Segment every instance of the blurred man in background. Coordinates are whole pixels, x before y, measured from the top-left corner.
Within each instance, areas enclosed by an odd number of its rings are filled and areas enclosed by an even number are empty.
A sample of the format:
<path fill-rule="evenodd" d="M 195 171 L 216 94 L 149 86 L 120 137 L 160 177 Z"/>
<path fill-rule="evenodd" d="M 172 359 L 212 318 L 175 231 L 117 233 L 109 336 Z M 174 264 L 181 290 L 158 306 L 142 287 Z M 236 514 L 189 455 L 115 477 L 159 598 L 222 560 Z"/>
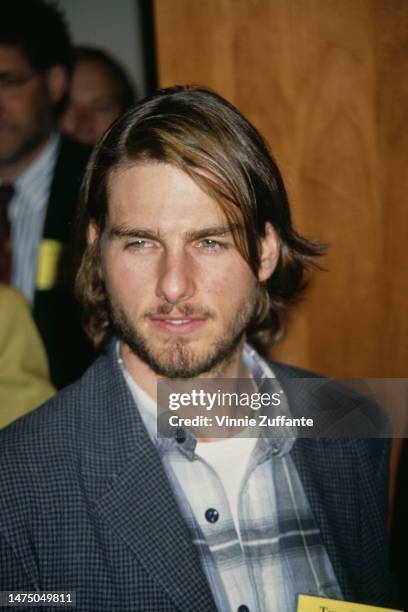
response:
<path fill-rule="evenodd" d="M 67 247 L 70 239 L 80 183 L 89 152 L 77 144 L 59 135 L 56 129 L 56 122 L 67 92 L 72 61 L 72 49 L 68 29 L 63 16 L 54 4 L 41 0 L 4 0 L 1 5 L 2 16 L 0 24 L 0 281 L 18 288 L 33 307 L 33 315 L 46 347 L 53 382 L 59 388 L 75 379 L 84 369 L 92 357 L 92 351 L 81 330 L 77 306 L 72 296 L 70 267 L 73 262 Z"/>
<path fill-rule="evenodd" d="M 84 46 L 78 46 L 75 52 L 75 59 L 67 107 L 61 118 L 60 125 L 60 130 L 79 142 L 93 146 L 100 138 L 117 117 L 129 108 L 135 102 L 135 94 L 128 75 L 121 65 L 110 55 L 101 49 Z"/>

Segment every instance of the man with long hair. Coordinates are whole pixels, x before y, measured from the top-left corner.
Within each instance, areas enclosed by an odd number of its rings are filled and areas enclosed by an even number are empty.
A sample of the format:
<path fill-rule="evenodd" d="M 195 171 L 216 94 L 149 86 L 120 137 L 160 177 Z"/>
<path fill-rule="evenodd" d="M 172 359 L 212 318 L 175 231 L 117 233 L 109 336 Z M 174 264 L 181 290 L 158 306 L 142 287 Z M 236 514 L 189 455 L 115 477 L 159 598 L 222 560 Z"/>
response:
<path fill-rule="evenodd" d="M 252 437 L 228 428 L 224 438 L 202 436 L 186 423 L 160 436 L 156 424 L 157 389 L 163 376 L 173 384 L 182 381 L 246 380 L 252 389 L 273 397 L 277 382 L 311 375 L 268 360 L 262 355 L 283 333 L 287 311 L 306 285 L 305 272 L 322 250 L 294 231 L 282 178 L 263 138 L 238 110 L 215 93 L 200 88 L 178 87 L 157 92 L 117 120 L 95 149 L 85 176 L 78 230 L 81 258 L 75 289 L 83 307 L 86 328 L 96 347 L 105 351 L 80 380 L 32 414 L 5 430 L 0 438 L 0 522 L 0 590 L 73 590 L 79 610 L 225 611 L 295 610 L 299 593 L 380 604 L 389 604 L 386 534 L 388 445 L 384 440 L 306 439 L 290 435 Z M 301 394 L 285 403 L 285 420 L 308 410 L 306 398 Z"/>

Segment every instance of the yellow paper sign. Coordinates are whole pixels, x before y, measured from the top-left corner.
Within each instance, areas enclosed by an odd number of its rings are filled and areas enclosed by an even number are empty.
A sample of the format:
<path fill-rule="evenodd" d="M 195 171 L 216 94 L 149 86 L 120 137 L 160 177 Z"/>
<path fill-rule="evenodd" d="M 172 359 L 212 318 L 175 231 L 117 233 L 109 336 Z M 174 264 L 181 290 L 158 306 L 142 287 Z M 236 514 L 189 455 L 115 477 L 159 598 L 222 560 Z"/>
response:
<path fill-rule="evenodd" d="M 392 610 L 388 608 L 379 607 L 368 605 L 330 599 L 305 595 L 299 595 L 298 602 L 297 612 L 387 612 L 404 612 L 399 610 Z"/>
<path fill-rule="evenodd" d="M 37 267 L 36 288 L 40 290 L 49 290 L 56 286 L 60 261 L 60 260 L 63 249 L 63 244 L 57 240 L 46 239 L 41 242 L 39 250 Z"/>

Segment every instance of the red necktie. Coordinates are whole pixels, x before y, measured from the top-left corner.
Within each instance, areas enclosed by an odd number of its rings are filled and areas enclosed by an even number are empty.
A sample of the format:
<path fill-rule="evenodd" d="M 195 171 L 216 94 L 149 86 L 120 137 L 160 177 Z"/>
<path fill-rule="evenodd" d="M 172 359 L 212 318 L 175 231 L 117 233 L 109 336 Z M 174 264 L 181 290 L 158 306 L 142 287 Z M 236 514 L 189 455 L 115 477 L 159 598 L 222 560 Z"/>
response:
<path fill-rule="evenodd" d="M 10 231 L 10 224 L 8 216 L 8 205 L 14 194 L 14 187 L 10 184 L 0 185 L 0 281 L 9 285 L 11 274 L 11 254 Z"/>

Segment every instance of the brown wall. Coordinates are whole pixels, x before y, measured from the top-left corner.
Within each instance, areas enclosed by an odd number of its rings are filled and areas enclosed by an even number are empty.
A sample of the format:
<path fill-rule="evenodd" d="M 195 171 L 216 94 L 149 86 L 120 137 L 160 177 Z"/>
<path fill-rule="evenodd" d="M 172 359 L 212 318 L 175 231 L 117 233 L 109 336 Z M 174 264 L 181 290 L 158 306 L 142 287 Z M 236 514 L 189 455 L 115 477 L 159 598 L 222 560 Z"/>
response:
<path fill-rule="evenodd" d="M 297 229 L 309 237 L 331 242 L 330 254 L 322 261 L 329 271 L 315 275 L 308 297 L 294 315 L 287 337 L 274 352 L 275 357 L 333 376 L 348 377 L 406 377 L 408 370 L 408 223 L 407 205 L 408 183 L 408 2 L 401 0 L 154 0 L 160 86 L 178 83 L 199 83 L 212 87 L 239 107 L 267 138 L 282 170 L 288 188 Z"/>

